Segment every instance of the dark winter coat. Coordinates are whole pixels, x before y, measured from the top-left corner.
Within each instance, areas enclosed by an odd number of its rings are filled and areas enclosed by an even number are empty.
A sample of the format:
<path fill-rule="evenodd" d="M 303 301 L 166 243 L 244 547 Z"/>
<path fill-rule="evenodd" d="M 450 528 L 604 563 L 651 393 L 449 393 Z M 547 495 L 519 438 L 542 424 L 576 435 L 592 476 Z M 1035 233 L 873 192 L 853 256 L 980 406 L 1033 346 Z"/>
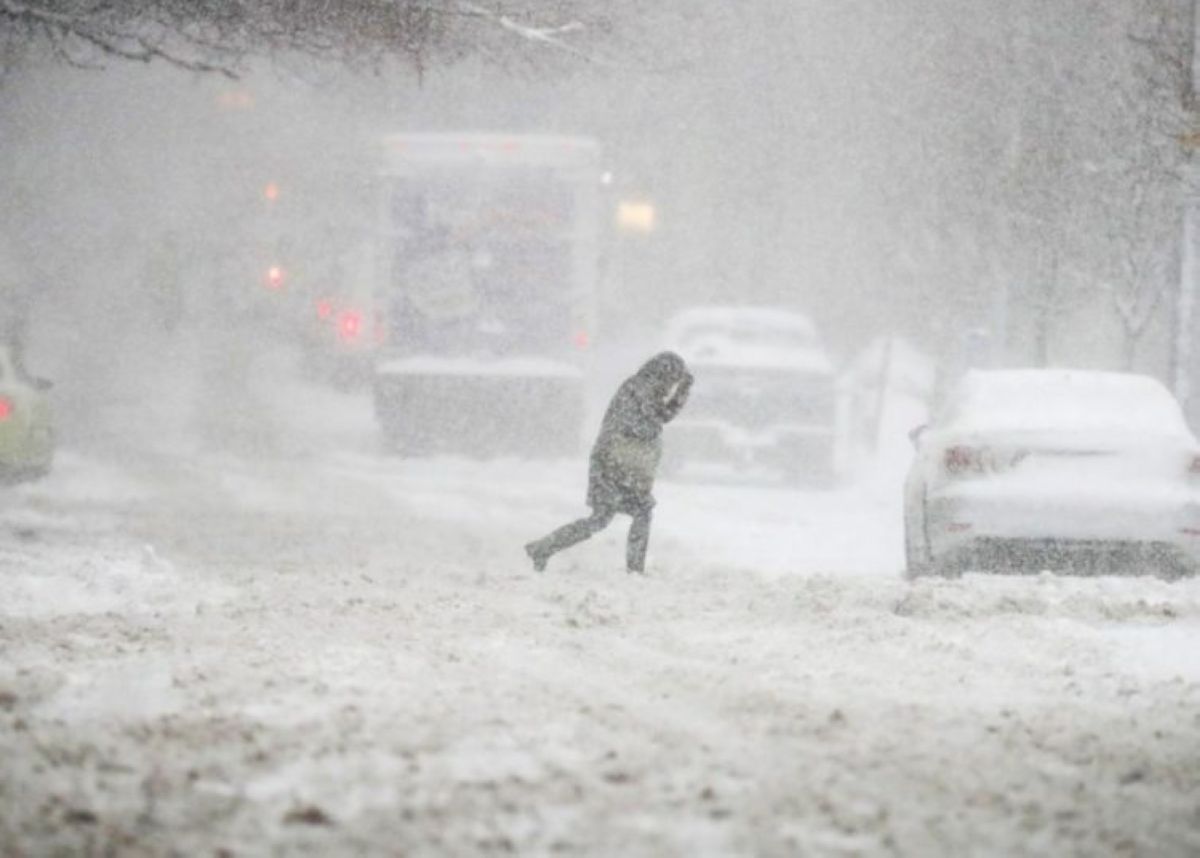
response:
<path fill-rule="evenodd" d="M 663 352 L 652 358 L 620 386 L 605 414 L 599 434 L 591 453 L 587 502 L 593 509 L 634 514 L 649 509 L 654 503 L 652 492 L 654 478 L 661 454 L 662 427 L 679 413 L 687 399 L 693 379 L 681 357 L 671 352 Z"/>

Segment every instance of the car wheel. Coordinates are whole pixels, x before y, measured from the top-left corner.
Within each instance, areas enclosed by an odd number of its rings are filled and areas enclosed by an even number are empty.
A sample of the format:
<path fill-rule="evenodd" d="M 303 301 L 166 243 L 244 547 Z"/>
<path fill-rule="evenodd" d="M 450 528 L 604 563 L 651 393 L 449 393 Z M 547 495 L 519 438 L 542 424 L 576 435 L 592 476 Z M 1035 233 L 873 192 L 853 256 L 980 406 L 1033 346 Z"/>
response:
<path fill-rule="evenodd" d="M 951 558 L 942 558 L 932 563 L 931 565 L 933 572 L 931 573 L 944 578 L 961 578 L 967 568 L 962 558 L 955 557 Z"/>

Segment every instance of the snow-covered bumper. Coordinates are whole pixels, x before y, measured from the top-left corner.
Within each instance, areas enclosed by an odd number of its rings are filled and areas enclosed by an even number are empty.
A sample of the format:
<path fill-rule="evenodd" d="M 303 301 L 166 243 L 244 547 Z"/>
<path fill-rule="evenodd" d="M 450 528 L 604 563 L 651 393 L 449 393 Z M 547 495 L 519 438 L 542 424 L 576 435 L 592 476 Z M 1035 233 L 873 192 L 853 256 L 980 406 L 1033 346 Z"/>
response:
<path fill-rule="evenodd" d="M 1016 490 L 982 482 L 948 486 L 926 499 L 926 531 L 933 559 L 951 559 L 964 566 L 976 562 L 983 567 L 1021 567 L 1099 569 L 1142 562 L 1173 566 L 1190 572 L 1200 569 L 1200 494 L 1187 488 L 1164 490 L 1162 486 L 1115 485 L 1083 493 L 1075 486 L 1063 486 L 1056 490 Z"/>
<path fill-rule="evenodd" d="M 449 359 L 413 359 L 387 361 L 376 366 L 373 389 L 375 411 L 389 445 L 404 452 L 419 454 L 445 452 L 472 455 L 514 454 L 535 457 L 572 455 L 579 451 L 584 413 L 582 372 L 571 364 L 535 359 L 499 359 L 487 362 Z"/>

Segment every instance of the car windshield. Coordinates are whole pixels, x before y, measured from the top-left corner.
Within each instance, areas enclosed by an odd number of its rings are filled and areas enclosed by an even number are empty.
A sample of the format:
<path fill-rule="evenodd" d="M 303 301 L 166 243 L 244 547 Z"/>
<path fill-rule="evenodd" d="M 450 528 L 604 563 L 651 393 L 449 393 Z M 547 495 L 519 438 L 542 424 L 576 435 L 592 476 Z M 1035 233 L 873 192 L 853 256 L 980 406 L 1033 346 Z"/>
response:
<path fill-rule="evenodd" d="M 1113 373 L 1016 371 L 989 373 L 980 372 L 967 374 L 943 421 L 953 428 L 966 431 L 1028 432 L 1057 431 L 1187 437 L 1189 433 L 1177 402 L 1159 381 L 1146 377 Z"/>

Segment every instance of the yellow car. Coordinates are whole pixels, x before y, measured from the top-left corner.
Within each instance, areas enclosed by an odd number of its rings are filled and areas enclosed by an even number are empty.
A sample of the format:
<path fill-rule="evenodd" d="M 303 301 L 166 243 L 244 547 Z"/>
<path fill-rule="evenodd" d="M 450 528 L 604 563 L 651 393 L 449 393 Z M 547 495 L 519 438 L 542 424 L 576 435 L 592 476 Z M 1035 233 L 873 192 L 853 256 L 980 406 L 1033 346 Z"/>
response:
<path fill-rule="evenodd" d="M 9 346 L 0 343 L 0 481 L 13 482 L 44 476 L 50 469 L 54 451 L 54 434 L 50 407 L 46 394 L 50 386 L 49 382 L 29 376 L 25 371 Z"/>

